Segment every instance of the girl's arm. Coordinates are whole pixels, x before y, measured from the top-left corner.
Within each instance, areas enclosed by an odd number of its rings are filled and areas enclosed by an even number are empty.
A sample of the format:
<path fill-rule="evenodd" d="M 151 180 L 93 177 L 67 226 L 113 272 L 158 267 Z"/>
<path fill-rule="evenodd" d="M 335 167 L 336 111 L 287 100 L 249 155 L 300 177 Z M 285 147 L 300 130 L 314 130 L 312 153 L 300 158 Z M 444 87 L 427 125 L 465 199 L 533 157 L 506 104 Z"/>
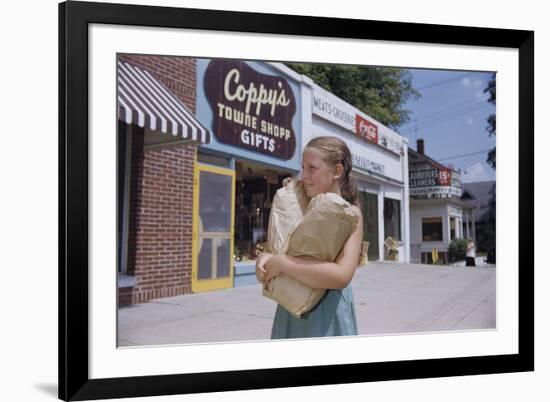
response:
<path fill-rule="evenodd" d="M 313 288 L 335 289 L 339 289 L 343 288 L 349 284 L 358 265 L 363 234 L 363 225 L 361 211 L 357 208 L 359 212 L 359 217 L 357 226 L 355 230 L 343 245 L 342 249 L 334 262 L 324 262 L 303 257 L 295 257 L 283 255 L 275 255 L 269 258 L 265 263 L 264 268 L 266 272 L 264 276 L 265 283 L 282 272 Z"/>

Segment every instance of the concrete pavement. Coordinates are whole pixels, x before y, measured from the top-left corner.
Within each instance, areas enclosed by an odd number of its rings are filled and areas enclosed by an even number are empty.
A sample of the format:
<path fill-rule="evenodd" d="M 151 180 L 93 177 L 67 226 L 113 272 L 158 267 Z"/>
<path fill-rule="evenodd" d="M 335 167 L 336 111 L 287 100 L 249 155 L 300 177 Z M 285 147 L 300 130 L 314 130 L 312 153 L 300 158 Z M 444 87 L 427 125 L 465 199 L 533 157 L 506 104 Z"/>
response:
<path fill-rule="evenodd" d="M 352 282 L 359 334 L 380 334 L 481 329 L 496 328 L 496 270 L 494 266 L 477 267 L 439 266 L 385 262 L 371 262 L 357 270 Z M 118 346 L 126 346 L 241 341 L 269 339 L 272 321 L 276 306 L 275 302 L 262 296 L 260 285 L 252 285 L 205 293 L 180 296 L 155 300 L 146 303 L 119 308 L 118 314 Z"/>

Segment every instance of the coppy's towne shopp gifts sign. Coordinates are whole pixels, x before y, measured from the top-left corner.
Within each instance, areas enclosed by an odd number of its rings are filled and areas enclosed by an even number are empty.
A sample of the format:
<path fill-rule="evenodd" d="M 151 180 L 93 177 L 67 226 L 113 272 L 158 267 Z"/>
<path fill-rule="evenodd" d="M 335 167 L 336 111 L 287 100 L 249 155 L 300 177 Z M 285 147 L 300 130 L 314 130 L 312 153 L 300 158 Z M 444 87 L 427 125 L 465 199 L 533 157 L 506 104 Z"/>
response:
<path fill-rule="evenodd" d="M 409 172 L 409 187 L 410 195 L 416 198 L 444 198 L 453 196 L 457 197 L 461 197 L 462 193 L 461 184 L 461 177 L 459 173 L 451 169 L 443 167 L 413 171 Z"/>
<path fill-rule="evenodd" d="M 204 86 L 205 94 L 213 115 L 212 130 L 220 142 L 285 160 L 292 159 L 297 147 L 296 133 L 293 122 L 297 107 L 297 100 L 287 80 L 281 76 L 260 73 L 244 62 L 229 60 L 211 60 L 207 66 L 204 77 Z"/>

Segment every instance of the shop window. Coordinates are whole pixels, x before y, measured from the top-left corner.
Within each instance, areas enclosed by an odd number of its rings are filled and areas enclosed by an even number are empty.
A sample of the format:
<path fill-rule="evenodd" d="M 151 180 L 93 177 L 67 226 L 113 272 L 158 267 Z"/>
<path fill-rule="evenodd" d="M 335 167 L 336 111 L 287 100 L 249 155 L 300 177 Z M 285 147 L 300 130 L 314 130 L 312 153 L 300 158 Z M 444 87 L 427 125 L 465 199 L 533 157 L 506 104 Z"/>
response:
<path fill-rule="evenodd" d="M 267 240 L 267 232 L 272 201 L 278 189 L 282 187 L 283 180 L 294 175 L 292 171 L 278 171 L 270 167 L 250 162 L 236 161 L 235 165 L 236 177 L 235 212 L 235 241 L 232 253 L 237 261 L 244 262 L 255 260 L 257 253 L 262 250 Z"/>
<path fill-rule="evenodd" d="M 387 198 L 384 198 L 384 223 L 385 237 L 391 236 L 396 239 L 401 240 L 400 210 L 400 201 Z"/>
<path fill-rule="evenodd" d="M 423 241 L 443 241 L 443 234 L 442 217 L 431 217 L 429 218 L 422 218 L 422 237 Z"/>
<path fill-rule="evenodd" d="M 365 192 L 359 192 L 361 203 L 363 219 L 363 240 L 369 243 L 368 252 L 368 260 L 379 260 L 379 239 L 378 241 L 379 231 L 378 206 L 378 195 Z"/>
<path fill-rule="evenodd" d="M 267 240 L 266 237 L 271 204 L 272 199 L 277 188 L 277 183 L 273 186 L 264 178 L 245 178 L 237 181 L 236 203 L 235 252 L 236 256 L 239 261 L 244 261 L 254 259 L 256 255 L 256 248 Z"/>

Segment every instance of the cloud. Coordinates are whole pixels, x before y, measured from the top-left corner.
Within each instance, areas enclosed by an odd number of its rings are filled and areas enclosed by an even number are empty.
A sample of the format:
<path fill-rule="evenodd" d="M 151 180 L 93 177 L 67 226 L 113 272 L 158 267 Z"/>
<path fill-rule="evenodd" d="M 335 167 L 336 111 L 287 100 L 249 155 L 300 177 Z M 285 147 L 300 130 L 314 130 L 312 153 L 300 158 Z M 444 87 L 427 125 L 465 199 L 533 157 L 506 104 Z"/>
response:
<path fill-rule="evenodd" d="M 491 174 L 490 168 L 487 163 L 483 162 L 478 162 L 473 165 L 465 169 L 467 173 L 462 175 L 462 182 L 474 182 L 483 181 L 494 180 L 494 175 Z"/>
<path fill-rule="evenodd" d="M 472 80 L 470 78 L 464 77 L 461 81 L 463 86 L 468 87 L 472 86 Z"/>
<path fill-rule="evenodd" d="M 462 85 L 466 87 L 480 88 L 483 84 L 483 81 L 479 79 L 474 79 L 466 77 L 463 77 L 461 81 Z"/>

